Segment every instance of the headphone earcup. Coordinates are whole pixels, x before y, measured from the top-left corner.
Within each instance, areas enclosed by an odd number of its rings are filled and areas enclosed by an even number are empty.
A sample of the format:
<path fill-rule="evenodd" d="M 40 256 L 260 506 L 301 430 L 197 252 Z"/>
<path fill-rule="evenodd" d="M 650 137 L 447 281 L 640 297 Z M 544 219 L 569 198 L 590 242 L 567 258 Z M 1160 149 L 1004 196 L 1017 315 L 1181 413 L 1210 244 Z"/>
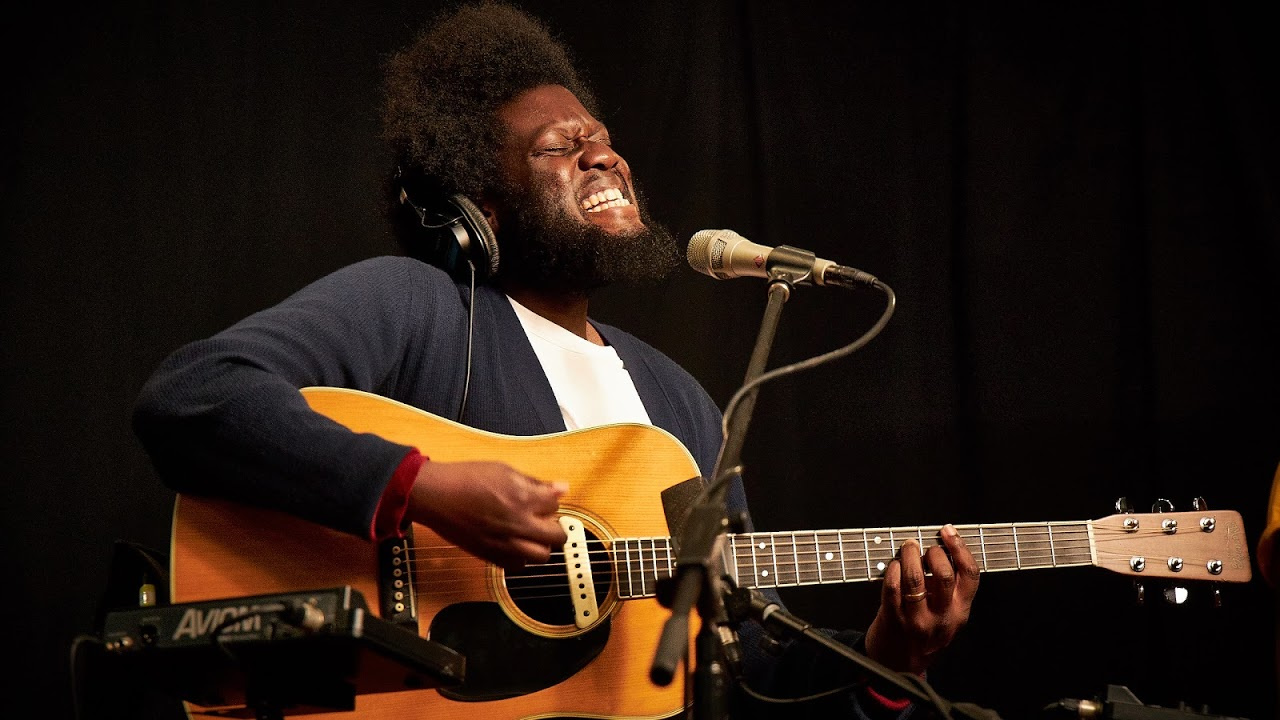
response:
<path fill-rule="evenodd" d="M 471 200 L 460 194 L 453 194 L 446 201 L 456 209 L 461 227 L 454 229 L 455 237 L 463 233 L 467 236 L 457 238 L 475 268 L 478 279 L 482 280 L 494 277 L 498 273 L 499 261 L 499 252 L 496 237 L 484 214 Z"/>

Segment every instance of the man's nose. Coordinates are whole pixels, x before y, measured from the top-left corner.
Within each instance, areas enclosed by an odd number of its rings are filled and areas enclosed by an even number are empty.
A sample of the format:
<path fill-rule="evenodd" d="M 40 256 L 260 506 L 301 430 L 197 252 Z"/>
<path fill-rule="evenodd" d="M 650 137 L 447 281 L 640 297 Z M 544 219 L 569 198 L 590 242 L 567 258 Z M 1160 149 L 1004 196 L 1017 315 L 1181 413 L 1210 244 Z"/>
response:
<path fill-rule="evenodd" d="M 621 158 L 608 144 L 591 141 L 586 141 L 579 159 L 580 169 L 585 170 L 594 168 L 606 170 L 611 169 L 619 163 Z"/>

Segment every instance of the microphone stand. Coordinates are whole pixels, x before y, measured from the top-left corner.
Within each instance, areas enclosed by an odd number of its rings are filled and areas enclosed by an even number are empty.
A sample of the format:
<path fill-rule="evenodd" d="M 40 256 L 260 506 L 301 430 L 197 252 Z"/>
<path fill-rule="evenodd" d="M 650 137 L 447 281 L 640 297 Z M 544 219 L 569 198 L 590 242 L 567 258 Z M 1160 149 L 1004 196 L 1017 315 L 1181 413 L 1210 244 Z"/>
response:
<path fill-rule="evenodd" d="M 767 632 L 776 638 L 804 638 L 825 648 L 850 661 L 863 671 L 864 675 L 892 687 L 921 705 L 934 708 L 942 718 L 966 718 L 970 720 L 1000 720 L 994 711 L 969 703 L 953 703 L 934 693 L 925 692 L 922 686 L 907 680 L 905 675 L 883 665 L 820 632 L 809 623 L 791 614 L 753 588 L 737 588 L 731 592 L 726 602 L 731 616 L 737 619 L 749 618 L 762 625 Z"/>
<path fill-rule="evenodd" d="M 694 701 L 691 715 L 696 720 L 722 720 L 728 717 L 730 690 L 717 629 L 728 624 L 721 568 L 723 562 L 720 552 L 723 535 L 729 525 L 726 503 L 729 474 L 740 474 L 740 457 L 759 388 L 752 388 L 726 418 L 726 434 L 705 498 L 693 507 L 683 527 L 676 554 L 677 568 L 668 605 L 673 611 L 664 626 L 649 675 L 658 685 L 669 685 L 682 658 L 687 660 L 689 613 L 696 606 L 702 622 L 695 642 Z M 766 266 L 769 280 L 767 304 L 743 385 L 764 374 L 782 311 L 795 286 L 810 279 L 816 256 L 811 252 L 780 245 L 769 254 Z"/>

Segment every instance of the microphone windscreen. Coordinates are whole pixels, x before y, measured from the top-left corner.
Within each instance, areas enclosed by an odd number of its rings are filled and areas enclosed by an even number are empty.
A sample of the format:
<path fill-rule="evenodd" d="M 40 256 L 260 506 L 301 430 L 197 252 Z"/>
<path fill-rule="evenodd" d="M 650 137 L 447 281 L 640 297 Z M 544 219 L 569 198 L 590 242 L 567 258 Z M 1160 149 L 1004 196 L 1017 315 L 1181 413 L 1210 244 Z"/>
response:
<path fill-rule="evenodd" d="M 736 239 L 743 239 L 731 230 L 707 229 L 696 232 L 688 243 L 686 255 L 689 265 L 698 272 L 720 279 L 728 279 L 736 275 L 724 273 L 724 253 L 729 243 Z"/>

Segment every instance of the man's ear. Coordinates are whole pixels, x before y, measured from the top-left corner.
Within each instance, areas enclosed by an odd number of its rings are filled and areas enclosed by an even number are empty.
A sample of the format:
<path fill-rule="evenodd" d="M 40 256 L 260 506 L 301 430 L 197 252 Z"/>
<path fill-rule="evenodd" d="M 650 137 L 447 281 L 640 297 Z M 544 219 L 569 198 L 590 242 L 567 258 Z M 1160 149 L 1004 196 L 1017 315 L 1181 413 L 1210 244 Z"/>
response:
<path fill-rule="evenodd" d="M 486 192 L 481 195 L 477 200 L 476 204 L 496 237 L 499 229 L 498 209 L 498 205 L 491 194 Z"/>

